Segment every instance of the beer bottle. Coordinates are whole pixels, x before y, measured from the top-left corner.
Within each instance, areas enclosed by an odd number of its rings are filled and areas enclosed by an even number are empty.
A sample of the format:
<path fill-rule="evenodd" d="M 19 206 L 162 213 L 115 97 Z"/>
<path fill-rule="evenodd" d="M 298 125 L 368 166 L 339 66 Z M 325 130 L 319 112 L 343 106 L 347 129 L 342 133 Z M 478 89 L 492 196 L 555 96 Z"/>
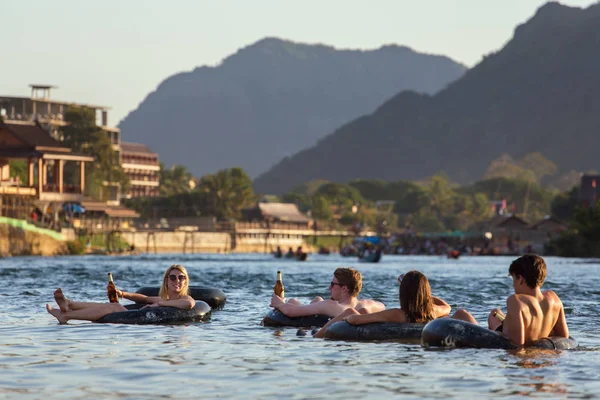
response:
<path fill-rule="evenodd" d="M 274 293 L 278 296 L 282 298 L 284 298 L 285 297 L 284 292 L 284 286 L 282 282 L 282 275 L 280 271 L 277 271 L 277 279 L 276 283 L 274 287 Z"/>
<path fill-rule="evenodd" d="M 118 297 L 117 290 L 113 280 L 112 274 L 109 271 L 108 276 L 107 295 L 110 302 L 113 303 L 117 303 L 119 302 Z"/>

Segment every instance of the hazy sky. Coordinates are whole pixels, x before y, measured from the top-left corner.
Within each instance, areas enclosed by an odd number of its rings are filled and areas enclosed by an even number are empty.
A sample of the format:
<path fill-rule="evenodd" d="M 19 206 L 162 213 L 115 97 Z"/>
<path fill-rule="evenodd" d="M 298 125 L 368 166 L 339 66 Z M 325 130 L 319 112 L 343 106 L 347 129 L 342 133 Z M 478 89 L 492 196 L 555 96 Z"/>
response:
<path fill-rule="evenodd" d="M 0 95 L 30 96 L 29 83 L 51 84 L 60 87 L 51 94 L 53 99 L 110 106 L 109 125 L 116 125 L 168 76 L 204 65 L 214 65 L 230 54 L 267 36 L 308 43 L 323 43 L 337 48 L 374 49 L 386 44 L 405 45 L 421 52 L 446 55 L 472 68 L 484 55 L 497 50 L 511 38 L 515 27 L 529 19 L 545 1 L 531 0 L 313 0 L 294 1 L 280 0 L 101 0 L 22 0 L 16 1 L 0 0 L 3 38 L 1 50 L 0 79 Z M 586 7 L 597 0 L 562 0 L 565 5 Z"/>

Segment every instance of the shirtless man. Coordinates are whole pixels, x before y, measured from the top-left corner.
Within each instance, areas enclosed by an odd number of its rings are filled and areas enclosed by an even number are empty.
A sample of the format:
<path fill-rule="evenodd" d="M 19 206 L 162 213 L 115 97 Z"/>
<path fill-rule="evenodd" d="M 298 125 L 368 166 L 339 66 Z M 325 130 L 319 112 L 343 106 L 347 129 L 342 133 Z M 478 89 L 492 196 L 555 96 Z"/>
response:
<path fill-rule="evenodd" d="M 309 304 L 304 305 L 295 299 L 290 299 L 286 301 L 273 293 L 270 306 L 280 311 L 285 315 L 289 317 L 293 317 L 310 316 L 319 314 L 334 317 L 338 316 L 348 309 L 352 309 L 362 314 L 380 311 L 386 308 L 383 304 L 377 301 L 366 299 L 359 300 L 357 297 L 362 288 L 362 277 L 359 271 L 352 268 L 337 268 L 333 275 L 332 281 L 329 286 L 330 294 L 330 299 L 325 300 L 319 296 L 315 297 Z M 320 337 L 317 332 L 314 337 Z M 324 329 L 318 332 L 324 332 Z M 329 322 L 333 323 L 333 319 Z"/>
<path fill-rule="evenodd" d="M 507 298 L 507 312 L 505 316 L 500 309 L 493 309 L 488 317 L 488 328 L 500 332 L 512 341 L 515 345 L 523 346 L 542 338 L 551 336 L 570 337 L 565 317 L 563 304 L 555 292 L 550 290 L 542 292 L 540 289 L 546 277 L 546 264 L 540 256 L 533 254 L 526 254 L 512 262 L 509 268 L 509 273 L 512 278 L 515 293 Z M 475 318 L 464 310 L 460 310 L 455 313 L 454 318 L 465 320 L 476 324 Z M 497 314 L 506 319 L 502 322 L 498 319 Z"/>

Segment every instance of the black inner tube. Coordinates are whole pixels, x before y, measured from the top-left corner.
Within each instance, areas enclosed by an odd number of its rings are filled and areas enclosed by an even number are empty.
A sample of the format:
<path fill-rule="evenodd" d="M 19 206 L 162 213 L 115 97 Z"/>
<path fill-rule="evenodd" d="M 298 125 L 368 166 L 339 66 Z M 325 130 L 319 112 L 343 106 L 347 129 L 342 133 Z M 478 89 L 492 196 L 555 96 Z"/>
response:
<path fill-rule="evenodd" d="M 520 348 L 503 335 L 480 326 L 463 321 L 450 318 L 441 318 L 430 322 L 423 329 L 422 340 L 423 345 L 427 347 L 460 347 L 502 349 L 515 349 Z M 554 337 L 543 338 L 525 347 L 537 348 L 565 350 L 577 348 L 578 344 L 576 340 L 572 338 Z"/>
<path fill-rule="evenodd" d="M 134 324 L 173 324 L 204 321 L 210 319 L 211 313 L 211 307 L 203 301 L 197 300 L 195 305 L 191 310 L 186 310 L 173 307 L 154 307 L 142 308 L 145 304 L 132 304 L 126 305 L 127 311 L 115 312 L 107 315 L 94 322 L 101 323 Z"/>
<path fill-rule="evenodd" d="M 209 304 L 212 309 L 219 310 L 225 306 L 226 300 L 226 296 L 222 290 L 214 288 L 194 286 L 189 287 L 190 296 L 196 300 L 200 300 Z M 159 287 L 142 287 L 135 292 L 148 296 L 158 296 L 159 291 Z"/>
<path fill-rule="evenodd" d="M 420 343 L 422 331 L 425 325 L 424 323 L 400 323 L 382 322 L 359 325 L 353 325 L 344 321 L 340 321 L 332 324 L 325 332 L 324 338 L 339 340 L 362 341 L 407 341 Z"/>
<path fill-rule="evenodd" d="M 261 325 L 269 327 L 307 327 L 305 328 L 314 327 L 323 327 L 332 317 L 325 315 L 317 315 L 297 317 L 292 318 L 286 316 L 278 310 L 271 310 L 263 319 Z"/>

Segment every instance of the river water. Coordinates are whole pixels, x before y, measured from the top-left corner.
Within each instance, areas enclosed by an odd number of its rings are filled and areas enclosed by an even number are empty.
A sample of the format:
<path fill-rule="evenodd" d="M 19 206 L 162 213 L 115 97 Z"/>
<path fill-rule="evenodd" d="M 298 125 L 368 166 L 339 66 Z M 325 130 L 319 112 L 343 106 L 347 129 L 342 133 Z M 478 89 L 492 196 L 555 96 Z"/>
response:
<path fill-rule="evenodd" d="M 354 266 L 363 273 L 364 289 L 360 296 L 378 299 L 390 307 L 398 307 L 397 275 L 416 268 L 429 277 L 433 293 L 449 302 L 453 308 L 466 307 L 483 324 L 490 309 L 498 305 L 505 310 L 505 299 L 513 290 L 507 272 L 512 257 L 464 257 L 458 260 L 424 256 L 384 256 L 380 264 L 360 264 L 354 259 L 312 255 L 306 263 L 275 259 L 267 255 L 188 255 L 176 254 L 111 257 L 29 257 L 0 259 L 0 276 L 4 282 L 1 294 L 3 310 L 0 314 L 0 398 L 239 398 L 517 398 L 526 396 L 560 398 L 597 398 L 600 392 L 600 335 L 598 325 L 600 291 L 599 260 L 547 258 L 548 276 L 544 287 L 555 290 L 564 302 L 571 335 L 579 341 L 580 349 L 571 352 L 460 349 L 446 350 L 424 349 L 420 345 L 394 342 L 360 343 L 297 337 L 295 328 L 278 329 L 262 327 L 259 323 L 267 311 L 277 269 L 282 271 L 287 296 L 309 301 L 315 295 L 326 296 L 333 271 L 339 266 Z M 53 303 L 52 293 L 59 285 L 72 300 L 105 301 L 106 273 L 113 272 L 117 286 L 132 292 L 141 286 L 158 286 L 164 270 L 173 262 L 185 265 L 193 285 L 221 288 L 228 297 L 224 311 L 214 311 L 211 322 L 174 326 L 107 325 L 76 321 L 61 326 L 44 310 L 45 303 Z"/>

